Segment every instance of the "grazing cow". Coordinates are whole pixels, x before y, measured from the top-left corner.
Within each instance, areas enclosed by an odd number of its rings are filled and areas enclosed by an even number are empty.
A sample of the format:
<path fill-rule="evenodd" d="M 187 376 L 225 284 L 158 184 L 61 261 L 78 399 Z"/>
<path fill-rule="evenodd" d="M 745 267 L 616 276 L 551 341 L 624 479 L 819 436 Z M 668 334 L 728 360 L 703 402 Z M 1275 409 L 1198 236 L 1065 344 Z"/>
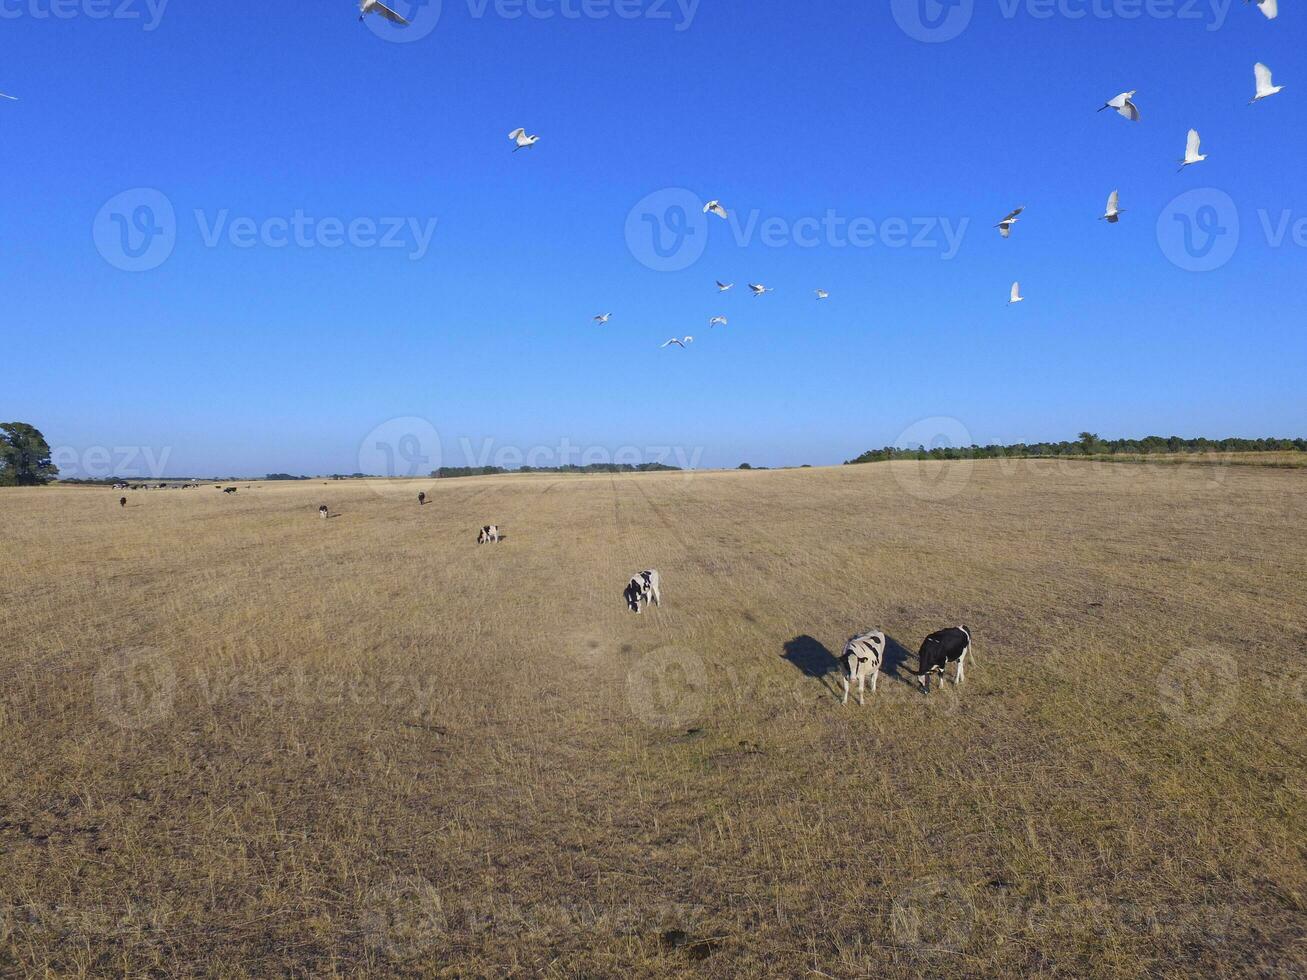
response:
<path fill-rule="evenodd" d="M 234 487 L 228 487 L 224 488 L 222 492 L 226 494 L 234 494 L 238 492 L 238 488 Z"/>
<path fill-rule="evenodd" d="M 127 499 L 124 495 L 124 497 L 120 497 L 120 507 L 124 508 L 127 504 Z"/>
<path fill-rule="evenodd" d="M 656 605 L 661 606 L 660 575 L 656 570 L 646 570 L 633 576 L 624 591 L 623 596 L 630 610 L 638 614 L 642 612 L 642 607 L 652 601 Z"/>
<path fill-rule="evenodd" d="M 477 539 L 479 544 L 496 543 L 500 542 L 500 533 L 497 525 L 486 525 L 481 528 Z"/>
<path fill-rule="evenodd" d="M 864 692 L 866 680 L 870 677 L 871 691 L 875 694 L 878 675 L 886 647 L 886 638 L 884 633 L 879 631 L 871 631 L 851 638 L 845 646 L 840 661 L 843 677 L 843 697 L 842 704 L 847 704 L 850 691 L 851 682 L 856 681 L 858 686 L 858 705 L 864 704 Z"/>
<path fill-rule="evenodd" d="M 955 686 L 965 680 L 965 660 L 972 648 L 971 635 L 966 625 L 937 631 L 924 640 L 919 652 L 918 669 L 914 672 L 924 692 L 929 694 L 929 679 L 931 675 L 938 675 L 942 682 L 946 675 L 947 664 L 956 664 L 954 679 Z"/>
<path fill-rule="evenodd" d="M 419 502 L 420 506 L 424 505 L 426 500 L 426 496 L 425 492 L 419 492 L 418 497 Z"/>
<path fill-rule="evenodd" d="M 327 519 L 329 516 L 329 511 L 328 506 L 324 504 L 320 506 L 319 510 L 319 514 L 322 519 Z"/>

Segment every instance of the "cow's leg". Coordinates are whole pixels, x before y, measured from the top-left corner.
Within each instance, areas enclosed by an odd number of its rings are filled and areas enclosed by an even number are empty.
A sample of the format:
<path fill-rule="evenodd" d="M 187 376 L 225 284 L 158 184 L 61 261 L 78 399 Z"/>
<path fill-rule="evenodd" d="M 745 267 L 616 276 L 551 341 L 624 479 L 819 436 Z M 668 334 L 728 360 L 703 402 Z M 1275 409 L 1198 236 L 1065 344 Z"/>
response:
<path fill-rule="evenodd" d="M 871 690 L 874 696 L 876 690 L 878 673 L 879 671 L 878 667 L 871 673 Z"/>
<path fill-rule="evenodd" d="M 850 688 L 850 682 L 848 676 L 843 676 L 843 693 L 842 704 L 847 704 Z"/>
<path fill-rule="evenodd" d="M 661 602 L 660 592 L 657 586 L 653 585 L 651 588 L 652 599 L 654 604 L 660 606 Z"/>
<path fill-rule="evenodd" d="M 858 701 L 859 705 L 865 705 L 865 681 L 866 677 L 865 673 L 860 673 L 858 679 Z"/>
<path fill-rule="evenodd" d="M 965 648 L 958 660 L 955 678 L 955 684 L 962 684 L 965 678 L 965 660 L 968 652 Z"/>

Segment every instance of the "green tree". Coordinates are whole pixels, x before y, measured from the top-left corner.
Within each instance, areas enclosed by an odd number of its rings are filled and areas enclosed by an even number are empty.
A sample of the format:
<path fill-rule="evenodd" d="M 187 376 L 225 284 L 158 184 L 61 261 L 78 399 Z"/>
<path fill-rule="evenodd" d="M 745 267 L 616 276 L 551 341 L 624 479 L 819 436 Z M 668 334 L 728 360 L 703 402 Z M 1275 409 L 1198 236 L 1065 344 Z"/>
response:
<path fill-rule="evenodd" d="M 51 461 L 50 448 L 41 432 L 30 424 L 18 422 L 0 423 L 0 486 L 34 486 L 49 483 L 58 476 L 58 469 Z"/>

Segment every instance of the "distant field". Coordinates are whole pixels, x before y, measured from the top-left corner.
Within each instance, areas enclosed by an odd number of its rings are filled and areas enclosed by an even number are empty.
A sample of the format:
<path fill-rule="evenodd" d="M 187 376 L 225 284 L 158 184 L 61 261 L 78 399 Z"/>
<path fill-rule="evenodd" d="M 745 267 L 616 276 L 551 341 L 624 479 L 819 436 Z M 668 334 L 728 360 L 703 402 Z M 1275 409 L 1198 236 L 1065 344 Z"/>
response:
<path fill-rule="evenodd" d="M 120 493 L 92 488 L 0 491 L 0 975 L 548 977 L 1304 976 L 1307 957 L 1307 473 L 1250 466 L 1116 466 L 1089 462 L 998 460 L 745 473 L 493 477 L 411 483 L 260 483 L 227 497 L 212 489 Z M 965 621 L 977 638 L 967 684 L 922 697 L 907 671 L 926 632 Z M 865 707 L 838 704 L 833 658 L 849 635 L 874 626 L 893 637 L 889 669 Z M 619 598 L 628 575 L 648 566 L 663 572 L 665 605 L 636 618 Z M 495 521 L 508 532 L 501 546 L 476 547 L 476 526 Z"/>

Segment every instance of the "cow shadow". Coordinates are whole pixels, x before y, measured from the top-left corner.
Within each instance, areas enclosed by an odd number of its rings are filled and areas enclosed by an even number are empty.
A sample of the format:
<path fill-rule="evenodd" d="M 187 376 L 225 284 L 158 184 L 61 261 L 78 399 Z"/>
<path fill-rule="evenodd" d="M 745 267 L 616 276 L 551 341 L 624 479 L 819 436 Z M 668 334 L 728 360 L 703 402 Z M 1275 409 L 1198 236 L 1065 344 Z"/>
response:
<path fill-rule="evenodd" d="M 833 694 L 839 695 L 839 690 L 829 678 L 839 673 L 839 663 L 835 655 L 823 644 L 811 636 L 803 634 L 785 643 L 782 658 L 788 661 L 805 676 L 819 680 L 825 688 Z"/>
<path fill-rule="evenodd" d="M 821 642 L 806 634 L 797 637 L 785 643 L 782 658 L 788 661 L 805 676 L 819 680 L 833 695 L 842 696 L 841 688 L 836 683 L 840 674 L 840 664 L 838 658 Z M 886 648 L 880 672 L 916 690 L 916 683 L 911 664 L 915 662 L 915 655 L 890 635 L 886 634 Z"/>
<path fill-rule="evenodd" d="M 881 667 L 881 672 L 892 677 L 896 680 L 912 687 L 916 686 L 915 676 L 910 665 L 916 659 L 916 655 L 890 635 L 886 633 L 886 648 Z"/>

